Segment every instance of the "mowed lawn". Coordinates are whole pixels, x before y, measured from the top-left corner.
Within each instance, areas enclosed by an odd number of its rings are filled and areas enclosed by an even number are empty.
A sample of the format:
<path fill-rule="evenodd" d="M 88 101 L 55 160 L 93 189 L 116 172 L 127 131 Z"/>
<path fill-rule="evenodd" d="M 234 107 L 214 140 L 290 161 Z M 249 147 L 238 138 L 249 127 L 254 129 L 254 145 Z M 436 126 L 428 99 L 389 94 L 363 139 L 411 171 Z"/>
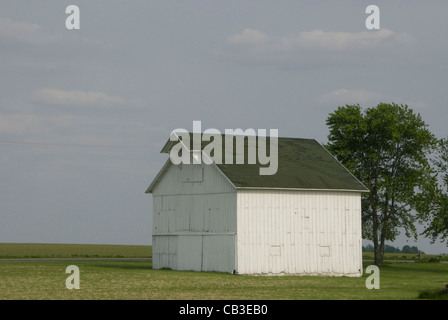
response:
<path fill-rule="evenodd" d="M 124 246 L 62 245 L 36 245 L 32 251 L 32 245 L 17 246 L 11 251 L 5 250 L 6 245 L 0 243 L 0 300 L 22 300 L 26 299 L 39 300 L 68 300 L 72 299 L 89 300 L 131 299 L 160 300 L 287 300 L 318 299 L 325 300 L 348 299 L 352 300 L 395 299 L 418 299 L 421 292 L 432 293 L 442 289 L 448 282 L 448 263 L 386 263 L 380 270 L 380 289 L 366 289 L 366 278 L 370 275 L 365 273 L 361 278 L 339 277 L 294 276 L 256 276 L 234 275 L 224 273 L 163 270 L 153 270 L 151 261 L 100 261 L 94 260 L 72 261 L 6 261 L 1 258 L 12 257 L 21 258 L 30 256 L 35 257 L 130 257 L 151 257 L 150 247 Z M 66 279 L 71 275 L 65 272 L 68 265 L 76 265 L 80 271 L 80 289 L 66 289 Z"/>

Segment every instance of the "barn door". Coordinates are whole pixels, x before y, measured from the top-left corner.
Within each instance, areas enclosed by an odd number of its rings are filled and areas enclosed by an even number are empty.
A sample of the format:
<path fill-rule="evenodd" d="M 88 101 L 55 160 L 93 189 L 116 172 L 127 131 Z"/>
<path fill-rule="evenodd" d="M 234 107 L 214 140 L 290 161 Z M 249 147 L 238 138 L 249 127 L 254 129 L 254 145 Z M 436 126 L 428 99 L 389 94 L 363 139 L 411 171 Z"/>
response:
<path fill-rule="evenodd" d="M 328 273 L 331 272 L 331 258 L 330 260 L 331 253 L 331 249 L 329 245 L 322 245 L 319 247 L 320 261 L 320 272 L 324 273 Z"/>
<path fill-rule="evenodd" d="M 279 245 L 271 245 L 269 249 L 268 268 L 268 272 L 271 273 L 277 274 L 285 271 L 282 265 L 282 261 L 281 257 L 282 253 L 282 247 Z"/>
<path fill-rule="evenodd" d="M 178 236 L 178 270 L 185 270 L 202 271 L 203 240 L 201 235 L 191 235 L 187 236 Z"/>

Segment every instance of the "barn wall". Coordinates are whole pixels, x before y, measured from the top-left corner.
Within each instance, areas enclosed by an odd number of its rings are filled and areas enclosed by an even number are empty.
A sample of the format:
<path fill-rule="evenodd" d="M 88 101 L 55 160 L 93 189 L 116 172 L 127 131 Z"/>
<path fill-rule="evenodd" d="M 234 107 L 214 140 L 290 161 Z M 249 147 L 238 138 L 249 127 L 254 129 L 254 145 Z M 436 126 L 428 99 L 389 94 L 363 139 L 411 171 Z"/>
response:
<path fill-rule="evenodd" d="M 153 191 L 153 269 L 168 268 L 179 270 L 212 271 L 233 272 L 235 265 L 236 203 L 236 194 L 235 189 L 215 167 L 204 164 L 186 165 L 171 165 Z"/>
<path fill-rule="evenodd" d="M 362 272 L 361 206 L 360 193 L 353 192 L 294 191 L 256 190 L 238 191 L 237 200 L 237 227 L 238 231 L 237 242 L 237 273 L 243 274 L 262 273 L 322 274 L 337 275 L 360 276 Z"/>

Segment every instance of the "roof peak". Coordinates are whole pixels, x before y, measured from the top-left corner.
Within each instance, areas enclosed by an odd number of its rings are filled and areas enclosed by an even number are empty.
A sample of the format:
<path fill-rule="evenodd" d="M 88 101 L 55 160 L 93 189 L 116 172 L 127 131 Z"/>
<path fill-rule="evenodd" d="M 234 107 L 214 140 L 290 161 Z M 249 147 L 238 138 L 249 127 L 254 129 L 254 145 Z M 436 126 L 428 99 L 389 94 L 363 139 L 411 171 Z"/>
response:
<path fill-rule="evenodd" d="M 318 142 L 314 139 L 304 138 L 278 137 L 277 139 L 278 154 L 277 171 L 273 174 L 264 175 L 259 172 L 259 168 L 265 168 L 260 163 L 250 164 L 247 162 L 241 164 L 234 161 L 230 164 L 226 163 L 212 163 L 238 188 L 298 189 L 319 190 L 348 190 L 362 192 L 369 190 L 352 174 L 326 149 Z M 179 143 L 179 139 L 174 141 L 169 139 L 162 150 L 163 153 L 169 153 L 174 146 Z M 212 141 L 201 139 L 201 150 Z M 244 139 L 245 145 L 245 151 L 248 146 L 248 139 Z M 193 141 L 190 141 L 190 148 L 187 150 L 195 150 L 191 148 Z M 183 132 L 183 134 L 193 134 L 195 133 Z M 236 150 L 235 148 L 233 156 L 236 157 Z M 216 133 L 215 135 L 227 136 L 222 134 Z M 266 143 L 266 147 L 269 148 L 270 143 Z M 247 156 L 246 150 L 245 152 L 243 156 Z"/>

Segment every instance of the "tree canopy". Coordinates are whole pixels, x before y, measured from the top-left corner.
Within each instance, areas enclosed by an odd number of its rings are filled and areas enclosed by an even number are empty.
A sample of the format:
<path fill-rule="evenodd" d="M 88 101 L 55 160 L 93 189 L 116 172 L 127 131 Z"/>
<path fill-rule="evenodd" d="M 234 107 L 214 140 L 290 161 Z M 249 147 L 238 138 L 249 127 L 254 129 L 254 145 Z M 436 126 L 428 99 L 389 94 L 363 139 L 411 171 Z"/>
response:
<path fill-rule="evenodd" d="M 414 113 L 407 105 L 402 105 L 381 103 L 364 111 L 359 105 L 348 105 L 339 107 L 329 115 L 326 122 L 330 132 L 328 138 L 327 149 L 359 179 L 363 182 L 370 192 L 362 195 L 362 207 L 363 237 L 373 241 L 375 256 L 375 264 L 382 265 L 386 241 L 393 241 L 399 233 L 400 228 L 403 228 L 407 236 L 418 237 L 415 224 L 420 217 L 427 216 L 432 209 L 430 203 L 436 193 L 434 189 L 437 176 L 429 157 L 435 149 L 437 140 L 419 114 Z"/>
<path fill-rule="evenodd" d="M 427 222 L 427 227 L 423 233 L 434 241 L 439 238 L 448 243 L 448 138 L 438 140 L 438 147 L 433 162 L 438 173 L 438 178 L 432 189 L 427 190 L 426 197 L 431 198 L 431 200 L 422 211 L 426 212 L 424 220 Z M 425 201 L 420 203 L 425 204 Z"/>

